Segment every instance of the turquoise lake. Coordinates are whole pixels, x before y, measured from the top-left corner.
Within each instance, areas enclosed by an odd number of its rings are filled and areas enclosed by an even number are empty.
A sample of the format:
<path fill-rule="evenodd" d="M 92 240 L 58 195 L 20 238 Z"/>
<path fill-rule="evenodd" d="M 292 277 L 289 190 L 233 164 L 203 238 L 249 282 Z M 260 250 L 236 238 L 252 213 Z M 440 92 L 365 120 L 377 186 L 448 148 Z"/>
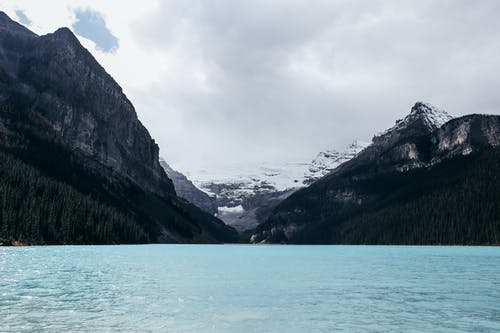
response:
<path fill-rule="evenodd" d="M 500 248 L 488 247 L 320 246 L 179 245 L 146 245 L 142 246 L 77 246 L 0 248 L 0 332 L 72 332 L 79 331 L 102 332 L 128 331 L 139 332 L 365 332 L 500 332 Z"/>

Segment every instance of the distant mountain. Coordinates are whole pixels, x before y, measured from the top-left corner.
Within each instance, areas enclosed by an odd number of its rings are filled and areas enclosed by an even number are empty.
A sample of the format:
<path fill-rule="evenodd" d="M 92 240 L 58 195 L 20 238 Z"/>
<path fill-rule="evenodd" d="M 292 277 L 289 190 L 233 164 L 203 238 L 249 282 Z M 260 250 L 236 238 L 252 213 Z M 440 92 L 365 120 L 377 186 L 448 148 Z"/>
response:
<path fill-rule="evenodd" d="M 186 176 L 179 172 L 171 168 L 170 166 L 164 159 L 160 158 L 160 164 L 163 168 L 168 176 L 172 181 L 174 185 L 176 193 L 179 197 L 183 198 L 196 206 L 200 208 L 204 211 L 212 215 L 217 215 L 218 209 L 215 196 L 211 196 L 196 187 Z"/>
<path fill-rule="evenodd" d="M 306 184 L 310 184 L 326 175 L 343 163 L 350 160 L 359 154 L 359 153 L 371 143 L 356 140 L 348 146 L 345 151 L 327 150 L 319 153 L 311 163 L 308 169 L 308 174 L 306 171 L 303 183 Z"/>
<path fill-rule="evenodd" d="M 500 244 L 500 197 L 498 189 L 500 179 L 498 172 L 500 164 L 500 116 L 471 115 L 453 119 L 446 113 L 419 101 L 412 109 L 410 114 L 390 129 L 373 138 L 373 143 L 351 160 L 341 165 L 328 175 L 309 186 L 296 192 L 279 205 L 265 223 L 261 224 L 252 236 L 252 242 L 380 244 Z"/>
<path fill-rule="evenodd" d="M 158 147 L 138 119 L 133 106 L 124 94 L 121 88 L 82 45 L 69 29 L 62 28 L 51 34 L 39 36 L 13 21 L 4 13 L 0 11 L 0 151 L 10 162 L 2 167 L 14 166 L 24 171 L 4 169 L 2 196 L 10 204 L 2 207 L 2 215 L 9 217 L 0 221 L 0 239 L 17 240 L 32 244 L 47 243 L 196 242 L 225 242 L 235 240 L 235 231 L 214 217 L 177 197 L 172 183 L 159 163 Z M 27 203 L 17 199 L 21 193 L 32 195 L 29 208 L 21 208 Z M 40 177 L 40 182 L 31 183 L 21 177 Z M 61 213 L 74 214 L 71 218 Z"/>
<path fill-rule="evenodd" d="M 216 198 L 216 205 L 218 209 L 218 217 L 241 232 L 251 230 L 266 220 L 274 208 L 282 201 L 298 189 L 308 185 L 332 171 L 339 165 L 349 160 L 355 156 L 369 144 L 364 142 L 356 140 L 343 151 L 327 150 L 321 152 L 310 162 L 291 162 L 280 164 L 262 164 L 256 168 L 246 165 L 236 165 L 232 168 L 227 168 L 223 170 L 218 170 L 218 174 L 208 173 L 200 173 L 194 181 L 198 187 L 211 196 Z"/>

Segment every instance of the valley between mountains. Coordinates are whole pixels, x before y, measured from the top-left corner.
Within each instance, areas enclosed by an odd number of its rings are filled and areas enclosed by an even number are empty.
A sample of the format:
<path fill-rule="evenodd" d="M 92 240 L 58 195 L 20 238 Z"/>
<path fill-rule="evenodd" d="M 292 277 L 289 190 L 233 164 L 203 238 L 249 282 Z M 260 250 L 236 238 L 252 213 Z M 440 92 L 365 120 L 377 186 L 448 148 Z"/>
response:
<path fill-rule="evenodd" d="M 481 110 L 470 110 L 470 115 L 455 117 L 423 101 L 409 106 L 409 113 L 392 127 L 376 135 L 366 134 L 367 141 L 356 140 L 342 151 L 326 150 L 312 155 L 310 160 L 271 165 L 262 165 L 258 168 L 235 164 L 233 168 L 203 173 L 193 179 L 170 166 L 167 153 L 161 159 L 158 146 L 138 118 L 135 109 L 119 85 L 80 43 L 69 29 L 62 28 L 50 34 L 38 36 L 0 11 L 0 241 L 3 245 L 18 244 L 223 243 L 342 244 L 433 244 L 500 245 L 500 116 L 481 114 Z"/>

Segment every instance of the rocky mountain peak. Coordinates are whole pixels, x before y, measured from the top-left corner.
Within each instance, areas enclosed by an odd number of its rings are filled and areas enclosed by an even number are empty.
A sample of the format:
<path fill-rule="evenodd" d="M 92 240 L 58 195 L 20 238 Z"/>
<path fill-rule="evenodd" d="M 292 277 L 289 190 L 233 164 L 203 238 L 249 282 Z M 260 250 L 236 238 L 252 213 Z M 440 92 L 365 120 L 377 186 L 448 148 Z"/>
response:
<path fill-rule="evenodd" d="M 417 102 L 412 108 L 410 113 L 405 118 L 397 120 L 395 125 L 382 133 L 376 135 L 373 139 L 373 144 L 382 145 L 392 144 L 401 139 L 418 134 L 420 135 L 429 133 L 435 130 L 454 118 L 444 111 L 437 108 L 428 103 L 421 102 Z"/>
<path fill-rule="evenodd" d="M 0 65 L 0 81 L 4 81 L 6 82 L 10 81 L 10 77 L 16 76 L 18 71 L 18 64 L 19 60 L 26 52 L 26 51 L 30 46 L 33 40 L 38 36 L 20 24 L 10 19 L 4 12 L 0 11 L 0 56 L 1 60 Z"/>
<path fill-rule="evenodd" d="M 80 46 L 80 45 L 77 38 L 69 28 L 65 27 L 61 27 L 56 30 L 52 35 L 55 39 L 62 40 L 63 40 L 67 42 L 73 43 Z"/>
<path fill-rule="evenodd" d="M 13 34 L 22 35 L 22 34 L 34 37 L 37 35 L 26 28 L 22 25 L 12 20 L 5 12 L 1 11 L 0 12 L 0 31 L 3 35 L 7 32 L 11 34 Z"/>
<path fill-rule="evenodd" d="M 159 148 L 138 119 L 133 105 L 127 98 L 120 87 L 91 54 L 79 42 L 76 36 L 67 28 L 61 28 L 50 34 L 39 36 L 32 34 L 29 30 L 3 16 L 1 20 L 9 22 L 9 30 L 4 34 L 0 31 L 0 83 L 4 100 L 17 100 L 21 95 L 27 109 L 36 109 L 37 113 L 53 130 L 67 147 L 82 154 L 96 163 L 96 168 L 103 165 L 131 179 L 144 189 L 162 195 L 174 195 L 174 188 L 158 161 Z M 34 37 L 29 39 L 21 32 L 25 30 Z M 5 82 L 2 86 L 2 76 Z"/>
<path fill-rule="evenodd" d="M 411 235 L 420 235 L 410 242 L 419 244 L 438 227 L 443 229 L 439 235 L 453 235 L 458 230 L 470 230 L 471 226 L 476 226 L 479 234 L 484 237 L 482 222 L 493 221 L 490 217 L 483 220 L 477 217 L 497 203 L 499 199 L 494 199 L 498 186 L 490 186 L 496 178 L 487 174 L 498 165 L 500 158 L 498 147 L 500 143 L 500 116 L 475 114 L 452 119 L 448 114 L 420 101 L 412 109 L 409 115 L 399 121 L 389 130 L 375 137 L 373 143 L 358 154 L 306 188 L 300 189 L 279 204 L 271 213 L 265 222 L 261 223 L 250 238 L 251 242 L 339 244 L 352 242 L 355 233 L 359 244 L 393 242 L 390 238 Z M 466 218 L 463 229 L 457 229 L 457 224 Z M 459 237 L 477 237 L 468 231 Z M 474 243 L 464 238 L 460 238 L 459 243 Z M 438 240 L 428 241 L 443 244 L 443 238 Z M 467 214 L 476 208 L 478 214 Z M 451 238 L 444 242 L 457 242 Z M 374 239 L 372 233 L 380 233 Z"/>
<path fill-rule="evenodd" d="M 5 12 L 1 11 L 0 12 L 0 27 L 4 28 L 6 27 L 19 26 L 19 24 L 12 20 L 10 18 Z"/>
<path fill-rule="evenodd" d="M 39 56 L 41 53 L 46 54 L 47 58 L 49 54 L 52 59 L 63 63 L 69 60 L 71 69 L 73 67 L 73 63 L 76 58 L 80 58 L 86 64 L 94 68 L 99 68 L 99 71 L 104 71 L 98 63 L 88 51 L 80 43 L 78 39 L 68 27 L 58 28 L 55 32 L 40 37 L 36 46 L 36 50 L 34 50 Z"/>
<path fill-rule="evenodd" d="M 159 148 L 139 120 L 132 104 L 114 80 L 67 27 L 39 37 L 2 15 L 3 24 L 0 28 L 0 151 L 22 160 L 35 170 L 34 176 L 24 172 L 21 177 L 43 177 L 51 184 L 61 182 L 69 186 L 69 190 L 59 190 L 54 194 L 35 197 L 30 206 L 46 209 L 45 202 L 57 200 L 73 190 L 86 199 L 68 199 L 58 205 L 58 212 L 67 209 L 69 213 L 62 218 L 68 220 L 67 216 L 74 214 L 73 223 L 77 225 L 71 233 L 63 239 L 59 230 L 64 223 L 50 222 L 55 236 L 46 237 L 43 230 L 32 232 L 35 242 L 89 242 L 86 237 L 91 237 L 90 241 L 121 243 L 145 241 L 162 242 L 235 242 L 237 233 L 216 218 L 177 196 L 173 184 L 159 163 Z M 92 225 L 85 222 L 87 217 L 92 220 Z M 97 210 L 104 212 L 100 217 L 96 215 Z M 116 218 L 118 224 L 109 224 Z M 94 200 L 92 204 L 87 204 L 87 200 Z"/>
<path fill-rule="evenodd" d="M 411 120 L 412 119 L 421 119 L 426 122 L 429 127 L 435 129 L 441 127 L 445 123 L 454 118 L 445 111 L 439 109 L 428 103 L 421 102 L 417 102 L 412 108 L 410 113 L 405 119 Z"/>

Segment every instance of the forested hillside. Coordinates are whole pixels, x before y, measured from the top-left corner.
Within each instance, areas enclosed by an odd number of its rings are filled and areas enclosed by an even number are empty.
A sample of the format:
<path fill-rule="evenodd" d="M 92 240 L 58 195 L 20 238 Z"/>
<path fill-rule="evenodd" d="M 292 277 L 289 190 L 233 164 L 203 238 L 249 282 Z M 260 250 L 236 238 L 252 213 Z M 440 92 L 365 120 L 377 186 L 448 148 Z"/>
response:
<path fill-rule="evenodd" d="M 274 242 L 304 243 L 365 244 L 429 244 L 500 245 L 500 239 L 500 148 L 481 151 L 471 156 L 456 157 L 428 169 L 418 169 L 402 173 L 392 173 L 370 179 L 351 179 L 344 184 L 358 191 L 362 191 L 368 199 L 361 204 L 336 202 L 330 205 L 328 211 L 324 210 L 325 200 L 317 200 L 310 209 L 323 210 L 322 215 L 315 220 L 323 220 L 319 223 L 311 223 L 292 237 L 287 237 L 285 232 L 276 232 L 270 240 Z M 300 207 L 296 200 L 302 200 L 292 196 L 286 204 L 296 207 Z M 275 220 L 279 223 L 280 215 L 276 214 Z M 287 216 L 281 215 L 283 219 Z"/>
<path fill-rule="evenodd" d="M 388 190 L 395 190 L 391 197 L 394 203 L 388 207 L 368 210 L 364 213 L 345 221 L 340 228 L 338 237 L 343 243 L 382 244 L 431 244 L 500 245 L 500 148 L 486 151 L 471 158 L 458 158 L 428 171 L 417 171 L 405 177 L 395 177 L 393 183 L 404 180 L 407 186 L 398 191 L 388 184 Z"/>
<path fill-rule="evenodd" d="M 0 153 L 0 242 L 9 243 L 13 241 L 29 244 L 57 244 L 74 243 L 81 244 L 128 243 L 149 242 L 149 237 L 142 226 L 138 225 L 133 217 L 120 211 L 113 207 L 102 203 L 64 183 L 45 176 L 33 167 L 8 154 Z"/>

